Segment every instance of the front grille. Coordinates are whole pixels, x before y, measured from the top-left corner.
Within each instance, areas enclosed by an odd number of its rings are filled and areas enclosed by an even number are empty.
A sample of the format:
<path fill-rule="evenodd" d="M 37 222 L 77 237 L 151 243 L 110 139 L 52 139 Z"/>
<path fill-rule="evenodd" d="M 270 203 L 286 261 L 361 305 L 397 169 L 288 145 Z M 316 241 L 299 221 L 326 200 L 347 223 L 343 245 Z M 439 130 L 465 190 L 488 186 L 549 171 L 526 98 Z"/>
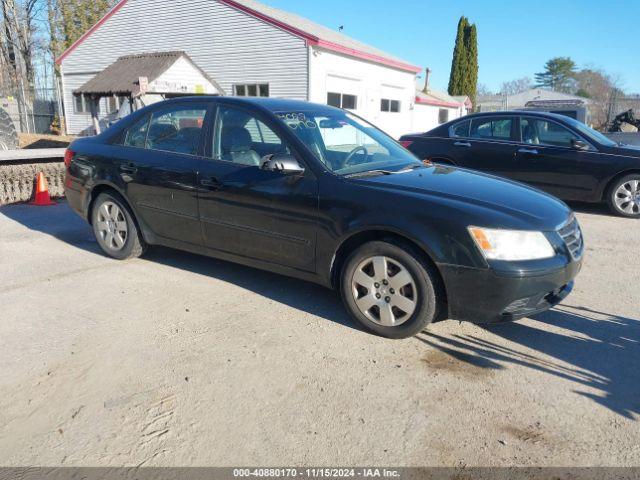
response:
<path fill-rule="evenodd" d="M 573 259 L 576 260 L 580 259 L 583 253 L 584 245 L 582 231 L 576 218 L 572 215 L 566 224 L 560 228 L 558 232 L 565 243 Z"/>

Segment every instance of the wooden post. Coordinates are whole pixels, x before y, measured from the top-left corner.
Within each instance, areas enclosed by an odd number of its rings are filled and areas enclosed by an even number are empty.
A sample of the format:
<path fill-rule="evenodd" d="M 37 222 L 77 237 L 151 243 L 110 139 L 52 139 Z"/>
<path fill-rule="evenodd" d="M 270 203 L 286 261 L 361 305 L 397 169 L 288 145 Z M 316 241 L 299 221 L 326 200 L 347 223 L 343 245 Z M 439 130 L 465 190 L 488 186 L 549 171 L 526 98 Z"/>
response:
<path fill-rule="evenodd" d="M 90 96 L 90 109 L 94 128 L 96 136 L 101 133 L 98 115 L 98 104 L 100 97 L 96 97 Z"/>

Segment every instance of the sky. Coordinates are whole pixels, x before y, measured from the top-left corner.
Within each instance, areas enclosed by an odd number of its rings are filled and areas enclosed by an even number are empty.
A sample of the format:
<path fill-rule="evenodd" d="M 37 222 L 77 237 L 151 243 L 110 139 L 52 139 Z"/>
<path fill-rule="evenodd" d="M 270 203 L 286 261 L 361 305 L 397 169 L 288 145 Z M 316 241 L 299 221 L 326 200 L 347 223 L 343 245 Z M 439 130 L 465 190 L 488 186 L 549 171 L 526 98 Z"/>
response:
<path fill-rule="evenodd" d="M 429 67 L 433 70 L 431 88 L 446 90 L 448 81 L 458 20 L 463 14 L 478 26 L 479 42 L 479 82 L 496 92 L 503 82 L 526 76 L 533 78 L 536 72 L 540 72 L 548 59 L 558 56 L 569 56 L 581 67 L 601 68 L 620 79 L 622 89 L 628 93 L 640 93 L 640 47 L 638 33 L 640 14 L 640 0 L 540 0 L 533 2 L 518 0 L 262 0 L 262 2 L 303 16 L 333 29 L 343 25 L 345 34 L 422 67 Z"/>

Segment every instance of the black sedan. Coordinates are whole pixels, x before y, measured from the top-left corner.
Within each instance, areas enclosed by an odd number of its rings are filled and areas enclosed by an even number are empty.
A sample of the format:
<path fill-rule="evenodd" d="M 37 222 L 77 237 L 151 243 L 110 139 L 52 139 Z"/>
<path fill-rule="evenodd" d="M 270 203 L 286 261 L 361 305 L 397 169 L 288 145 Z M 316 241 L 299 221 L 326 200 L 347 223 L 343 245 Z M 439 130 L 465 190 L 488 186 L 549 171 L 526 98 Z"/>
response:
<path fill-rule="evenodd" d="M 512 111 L 473 114 L 442 125 L 427 133 L 403 136 L 400 142 L 421 159 L 479 170 L 530 184 L 565 200 L 608 204 L 612 212 L 618 215 L 640 219 L 640 147 L 628 146 L 617 143 L 582 123 L 562 115 L 529 111 Z"/>
<path fill-rule="evenodd" d="M 142 255 L 149 245 L 164 245 L 284 274 L 339 289 L 349 313 L 367 329 L 389 338 L 404 338 L 420 332 L 429 322 L 446 317 L 475 322 L 494 322 L 516 319 L 551 308 L 569 294 L 582 263 L 583 243 L 579 225 L 567 205 L 545 193 L 495 177 L 444 166 L 426 166 L 380 130 L 351 113 L 326 106 L 286 100 L 201 97 L 166 101 L 138 111 L 98 136 L 76 140 L 67 151 L 66 193 L 70 206 L 91 223 L 99 245 L 107 255 L 122 260 Z"/>

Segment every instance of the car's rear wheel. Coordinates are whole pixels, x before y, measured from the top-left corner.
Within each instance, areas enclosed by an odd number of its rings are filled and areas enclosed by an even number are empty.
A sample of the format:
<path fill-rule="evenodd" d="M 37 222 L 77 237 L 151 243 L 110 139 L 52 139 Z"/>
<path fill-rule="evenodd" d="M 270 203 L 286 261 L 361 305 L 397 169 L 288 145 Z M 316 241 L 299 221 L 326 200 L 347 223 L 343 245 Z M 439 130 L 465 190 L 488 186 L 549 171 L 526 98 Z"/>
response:
<path fill-rule="evenodd" d="M 147 246 L 141 235 L 129 209 L 118 196 L 107 193 L 101 193 L 93 204 L 92 215 L 92 225 L 96 239 L 102 250 L 108 255 L 119 260 L 124 260 L 139 257 L 145 252 Z"/>
<path fill-rule="evenodd" d="M 437 310 L 436 278 L 431 266 L 416 252 L 408 245 L 390 240 L 371 242 L 363 245 L 353 252 L 345 262 L 341 277 L 341 292 L 344 303 L 351 316 L 368 330 L 385 337 L 394 339 L 409 338 L 420 332 L 435 319 Z"/>
<path fill-rule="evenodd" d="M 612 185 L 608 193 L 608 203 L 609 207 L 615 214 L 630 218 L 640 218 L 640 174 L 633 174 L 624 177 L 615 182 Z"/>

